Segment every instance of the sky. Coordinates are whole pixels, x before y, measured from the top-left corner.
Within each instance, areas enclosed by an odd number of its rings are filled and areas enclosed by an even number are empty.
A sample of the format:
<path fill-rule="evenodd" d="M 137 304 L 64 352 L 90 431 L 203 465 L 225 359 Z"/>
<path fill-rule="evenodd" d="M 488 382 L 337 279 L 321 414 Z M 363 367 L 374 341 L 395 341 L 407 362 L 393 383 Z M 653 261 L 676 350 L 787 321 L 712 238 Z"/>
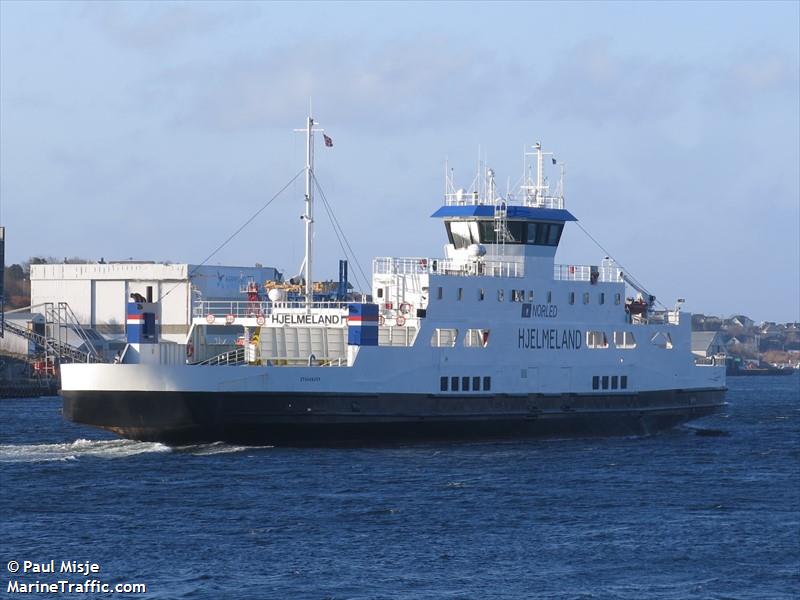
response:
<path fill-rule="evenodd" d="M 457 187 L 469 187 L 480 154 L 495 171 L 502 190 L 521 176 L 523 148 L 539 141 L 566 166 L 566 206 L 598 243 L 667 305 L 682 297 L 690 311 L 784 322 L 800 319 L 800 2 L 277 3 L 16 2 L 0 0 L 0 224 L 6 227 L 6 264 L 42 256 L 159 260 L 200 263 L 303 168 L 305 140 L 293 129 L 303 127 L 309 108 L 335 144 L 316 151 L 316 176 L 361 265 L 368 273 L 374 256 L 441 256 L 445 237 L 440 220 L 428 218 L 443 202 L 445 162 L 454 169 Z M 297 273 L 303 256 L 302 177 L 210 260 L 208 264 L 277 266 L 289 275 Z M 597 264 L 606 254 L 574 224 L 567 226 L 556 260 L 567 264 Z M 334 279 L 341 250 L 321 204 L 317 205 L 316 274 Z"/>

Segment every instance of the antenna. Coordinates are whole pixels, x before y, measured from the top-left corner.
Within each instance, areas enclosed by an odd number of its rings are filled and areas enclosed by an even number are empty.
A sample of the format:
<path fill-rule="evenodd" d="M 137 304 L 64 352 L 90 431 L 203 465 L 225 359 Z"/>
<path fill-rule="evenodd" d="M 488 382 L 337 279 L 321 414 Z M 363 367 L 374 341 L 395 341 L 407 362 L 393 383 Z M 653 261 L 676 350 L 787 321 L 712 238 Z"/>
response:
<path fill-rule="evenodd" d="M 306 133 L 306 152 L 305 181 L 306 185 L 304 201 L 305 205 L 305 210 L 301 218 L 304 222 L 305 228 L 305 255 L 302 270 L 305 281 L 305 298 L 308 311 L 313 301 L 313 281 L 312 277 L 313 247 L 313 180 L 314 158 L 314 132 L 325 130 L 314 128 L 315 123 L 310 111 L 305 128 L 294 131 Z M 309 97 L 309 112 L 311 109 L 311 101 Z"/>
<path fill-rule="evenodd" d="M 543 183 L 543 155 L 541 147 L 541 143 L 537 141 L 535 145 L 537 160 L 537 172 L 536 193 L 537 203 L 542 203 L 542 194 L 544 186 Z"/>

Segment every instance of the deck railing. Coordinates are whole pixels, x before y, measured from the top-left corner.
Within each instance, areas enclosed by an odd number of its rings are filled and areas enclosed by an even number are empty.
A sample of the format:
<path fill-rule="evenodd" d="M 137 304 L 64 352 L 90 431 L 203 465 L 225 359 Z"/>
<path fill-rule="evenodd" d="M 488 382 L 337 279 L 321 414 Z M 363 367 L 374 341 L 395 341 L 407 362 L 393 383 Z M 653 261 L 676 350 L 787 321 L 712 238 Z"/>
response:
<path fill-rule="evenodd" d="M 581 281 L 615 283 L 623 281 L 622 276 L 622 270 L 618 267 L 612 266 L 572 265 L 555 264 L 554 267 L 554 280 Z"/>
<path fill-rule="evenodd" d="M 564 209 L 564 200 L 563 196 L 540 196 L 537 198 L 532 195 L 510 194 L 506 200 L 506 206 L 521 206 L 529 208 Z M 494 207 L 495 203 L 489 202 L 481 198 L 478 192 L 467 192 L 460 190 L 445 194 L 444 203 L 447 206 L 462 206 L 483 205 Z"/>
<path fill-rule="evenodd" d="M 418 257 L 397 258 L 393 257 L 381 257 L 373 259 L 373 274 L 395 274 L 400 275 L 419 274 L 433 274 L 463 276 L 473 276 L 477 275 L 501 277 L 524 277 L 524 264 L 520 262 L 491 260 L 483 258 L 473 261 L 456 261 L 451 259 Z"/>
<path fill-rule="evenodd" d="M 291 310 L 298 311 L 306 309 L 309 305 L 302 301 L 290 301 L 274 302 L 267 300 L 265 301 L 196 301 L 193 306 L 193 316 L 206 318 L 213 317 L 215 321 L 219 319 L 226 320 L 251 317 L 267 316 L 276 312 Z M 328 301 L 323 302 L 314 302 L 310 304 L 311 312 L 328 311 L 347 311 L 348 302 Z"/>

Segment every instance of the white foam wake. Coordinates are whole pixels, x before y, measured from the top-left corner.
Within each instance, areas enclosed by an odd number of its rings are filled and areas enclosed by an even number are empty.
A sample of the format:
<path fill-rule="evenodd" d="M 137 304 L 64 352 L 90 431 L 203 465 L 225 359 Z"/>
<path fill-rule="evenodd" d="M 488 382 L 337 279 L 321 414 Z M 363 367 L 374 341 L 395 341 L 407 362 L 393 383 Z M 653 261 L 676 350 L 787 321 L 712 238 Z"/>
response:
<path fill-rule="evenodd" d="M 172 450 L 167 446 L 159 443 L 138 441 L 122 439 L 116 440 L 94 440 L 78 439 L 72 442 L 53 444 L 20 444 L 0 445 L 0 462 L 39 462 L 76 460 L 81 457 L 90 456 L 109 459 L 126 457 L 144 453 L 163 452 L 168 452 Z"/>
<path fill-rule="evenodd" d="M 214 443 L 195 445 L 181 446 L 173 448 L 175 451 L 188 453 L 197 456 L 206 456 L 241 452 L 246 450 L 257 449 L 271 448 L 271 446 L 245 446 L 233 445 L 222 442 L 214 442 Z"/>

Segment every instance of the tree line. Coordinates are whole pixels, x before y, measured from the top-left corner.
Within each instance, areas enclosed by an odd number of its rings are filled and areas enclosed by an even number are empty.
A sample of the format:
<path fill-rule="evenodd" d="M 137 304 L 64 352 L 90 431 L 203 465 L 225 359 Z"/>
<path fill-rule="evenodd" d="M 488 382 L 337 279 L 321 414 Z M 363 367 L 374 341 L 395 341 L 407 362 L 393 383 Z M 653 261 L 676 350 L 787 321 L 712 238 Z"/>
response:
<path fill-rule="evenodd" d="M 30 305 L 30 266 L 41 264 L 59 264 L 63 263 L 74 264 L 84 264 L 94 262 L 80 257 L 60 258 L 49 256 L 47 257 L 32 257 L 28 260 L 18 264 L 12 264 L 5 267 L 4 272 L 4 285 L 5 305 L 7 310 L 26 307 Z"/>

